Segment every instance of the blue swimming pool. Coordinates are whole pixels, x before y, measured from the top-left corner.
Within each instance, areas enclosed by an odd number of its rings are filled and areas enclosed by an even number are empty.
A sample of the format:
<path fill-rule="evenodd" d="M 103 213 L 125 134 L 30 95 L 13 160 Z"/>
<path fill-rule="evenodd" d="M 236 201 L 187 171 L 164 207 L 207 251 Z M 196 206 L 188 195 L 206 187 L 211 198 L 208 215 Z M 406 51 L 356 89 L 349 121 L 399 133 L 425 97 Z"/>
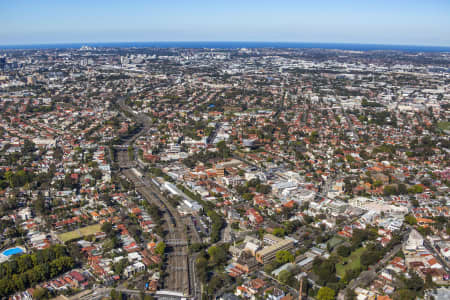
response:
<path fill-rule="evenodd" d="M 11 248 L 6 250 L 2 252 L 3 255 L 8 256 L 9 256 L 22 253 L 25 251 L 21 248 L 17 247 L 13 248 Z"/>

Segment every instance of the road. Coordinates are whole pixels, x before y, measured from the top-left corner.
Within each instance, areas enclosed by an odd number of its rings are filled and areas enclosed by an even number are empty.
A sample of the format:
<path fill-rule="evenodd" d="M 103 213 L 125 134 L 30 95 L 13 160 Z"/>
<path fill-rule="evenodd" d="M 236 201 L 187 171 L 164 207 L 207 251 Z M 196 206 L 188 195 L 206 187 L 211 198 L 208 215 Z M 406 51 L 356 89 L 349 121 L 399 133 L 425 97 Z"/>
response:
<path fill-rule="evenodd" d="M 344 115 L 349 126 L 349 128 L 353 134 L 353 136 L 357 142 L 359 140 L 359 136 L 354 128 L 353 123 L 349 116 L 348 116 L 347 112 L 341 104 L 341 108 L 342 112 Z"/>
<path fill-rule="evenodd" d="M 448 262 L 443 258 L 441 254 L 431 243 L 428 239 L 424 239 L 424 246 L 433 253 L 434 253 L 434 256 L 444 268 L 446 272 L 450 273 L 450 268 Z"/>

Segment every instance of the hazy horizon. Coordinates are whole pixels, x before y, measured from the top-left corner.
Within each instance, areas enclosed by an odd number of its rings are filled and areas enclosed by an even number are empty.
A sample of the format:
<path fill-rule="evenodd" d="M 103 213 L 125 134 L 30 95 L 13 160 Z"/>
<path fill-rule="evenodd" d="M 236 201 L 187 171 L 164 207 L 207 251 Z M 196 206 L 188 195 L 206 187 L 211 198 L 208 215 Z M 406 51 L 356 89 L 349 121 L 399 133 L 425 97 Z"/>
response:
<path fill-rule="evenodd" d="M 243 1 L 231 0 L 224 3 L 213 3 L 203 0 L 184 1 L 176 0 L 171 2 L 134 0 L 126 2 L 81 0 L 75 2 L 50 0 L 34 1 L 17 0 L 12 2 L 0 4 L 0 45 L 23 45 L 76 43 L 167 42 L 190 42 L 194 41 L 211 42 L 236 41 L 255 42 L 339 43 L 352 44 L 409 45 L 450 47 L 450 2 L 441 0 L 420 1 L 416 0 L 399 0 L 395 2 L 384 0 L 370 2 L 366 1 L 346 0 L 340 1 L 324 0 L 319 2 L 284 0 L 277 2 L 263 0 L 257 1 Z"/>
<path fill-rule="evenodd" d="M 423 47 L 450 48 L 450 45 L 420 44 L 396 43 L 385 43 L 345 42 L 323 41 L 307 41 L 265 40 L 147 40 L 138 41 L 134 40 L 112 40 L 108 41 L 80 41 L 58 42 L 44 42 L 12 44 L 0 44 L 0 47 L 5 46 L 28 46 L 61 45 L 92 45 L 99 44 L 97 45 L 108 44 L 151 44 L 168 43 L 166 44 L 175 43 L 259 43 L 272 44 L 276 43 L 285 44 L 314 44 L 321 45 L 319 44 L 328 45 L 368 45 L 391 46 L 408 46 Z"/>
<path fill-rule="evenodd" d="M 112 41 L 110 42 L 79 42 L 57 43 L 44 43 L 0 45 L 0 50 L 55 49 L 73 49 L 88 46 L 98 48 L 193 48 L 230 49 L 247 48 L 251 49 L 266 48 L 274 48 L 311 49 L 318 48 L 316 49 L 363 51 L 394 50 L 410 52 L 450 52 L 450 46 L 428 45 L 394 44 L 347 43 L 319 42 L 297 42 L 275 41 L 137 41 L 126 41 L 116 42 Z"/>

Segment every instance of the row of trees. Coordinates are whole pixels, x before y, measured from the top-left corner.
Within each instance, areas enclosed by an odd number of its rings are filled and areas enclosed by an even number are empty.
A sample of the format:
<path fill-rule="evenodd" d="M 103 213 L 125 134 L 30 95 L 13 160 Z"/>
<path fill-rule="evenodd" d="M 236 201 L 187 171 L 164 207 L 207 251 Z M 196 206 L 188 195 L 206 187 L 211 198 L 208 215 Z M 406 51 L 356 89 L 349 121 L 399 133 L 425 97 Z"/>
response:
<path fill-rule="evenodd" d="M 11 294 L 33 286 L 42 281 L 50 279 L 73 268 L 75 263 L 73 259 L 68 254 L 66 247 L 60 245 L 56 245 L 46 249 L 40 250 L 32 254 L 26 254 L 19 256 L 12 257 L 7 262 L 0 264 L 0 296 L 5 297 Z"/>
<path fill-rule="evenodd" d="M 225 286 L 230 286 L 230 277 L 215 271 L 223 269 L 227 262 L 227 251 L 229 245 L 225 244 L 220 246 L 211 246 L 207 251 L 201 250 L 197 259 L 196 264 L 196 268 L 199 278 L 206 286 L 205 291 L 208 296 L 212 297 L 216 291 Z"/>
<path fill-rule="evenodd" d="M 424 288 L 431 288 L 435 286 L 432 281 L 431 276 L 427 276 L 426 283 L 421 279 L 417 273 L 410 271 L 408 278 L 402 274 L 399 279 L 399 284 L 400 288 L 396 291 L 394 295 L 394 299 L 399 300 L 415 299 L 423 297 Z"/>
<path fill-rule="evenodd" d="M 210 161 L 212 161 L 226 159 L 232 156 L 232 153 L 230 149 L 227 145 L 225 141 L 220 141 L 216 146 L 218 151 L 214 152 L 210 151 L 202 151 L 194 154 L 183 160 L 183 162 L 187 167 L 192 168 L 196 166 L 198 162 L 202 162 L 206 165 L 210 165 Z"/>
<path fill-rule="evenodd" d="M 208 165 L 210 161 L 222 159 L 224 158 L 221 153 L 217 152 L 205 151 L 201 151 L 190 156 L 183 160 L 183 162 L 187 167 L 192 168 L 196 166 L 198 162 L 202 162 L 206 165 Z"/>
<path fill-rule="evenodd" d="M 220 233 L 221 229 L 225 226 L 225 222 L 223 218 L 216 212 L 213 210 L 209 210 L 207 213 L 208 217 L 210 218 L 212 223 L 211 226 L 211 232 L 210 239 L 211 243 L 219 242 L 220 238 Z"/>
<path fill-rule="evenodd" d="M 266 194 L 270 193 L 271 189 L 271 185 L 262 184 L 259 178 L 256 178 L 249 181 L 244 185 L 236 186 L 236 190 L 240 195 L 244 195 L 251 192 L 251 188 L 256 190 L 256 192 Z"/>
<path fill-rule="evenodd" d="M 17 187 L 21 187 L 28 183 L 34 182 L 33 181 L 35 177 L 35 176 L 33 172 L 23 170 L 19 170 L 15 172 L 11 171 L 8 171 L 0 173 L 0 188 L 5 189 L 3 188 L 9 187 L 13 188 Z"/>

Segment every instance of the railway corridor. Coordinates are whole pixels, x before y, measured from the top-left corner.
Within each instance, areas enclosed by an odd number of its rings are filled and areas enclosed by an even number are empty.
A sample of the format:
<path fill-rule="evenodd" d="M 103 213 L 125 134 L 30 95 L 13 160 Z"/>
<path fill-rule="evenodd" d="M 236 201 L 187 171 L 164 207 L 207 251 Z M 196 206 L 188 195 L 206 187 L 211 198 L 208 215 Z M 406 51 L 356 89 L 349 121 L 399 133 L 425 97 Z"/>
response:
<path fill-rule="evenodd" d="M 184 231 L 186 226 L 179 216 L 177 211 L 171 206 L 157 188 L 145 180 L 139 177 L 129 169 L 123 169 L 122 174 L 134 184 L 136 190 L 149 202 L 157 205 L 161 211 L 164 220 L 164 224 L 167 234 L 164 239 L 167 246 L 167 254 L 166 271 L 167 275 L 164 280 L 164 289 L 167 290 L 180 292 L 186 295 L 190 295 L 190 285 L 188 247 L 187 235 Z M 127 151 L 119 151 L 119 161 L 124 163 L 129 164 Z"/>
<path fill-rule="evenodd" d="M 165 242 L 169 251 L 167 254 L 167 265 L 166 272 L 170 275 L 166 277 L 165 285 L 168 289 L 184 293 L 186 295 L 190 295 L 189 276 L 188 253 L 188 245 L 187 236 L 185 232 L 185 224 L 179 216 L 178 212 L 170 205 L 166 199 L 153 184 L 143 180 L 145 184 L 143 189 L 148 191 L 150 195 L 150 198 L 161 204 L 161 210 L 163 211 L 165 221 L 168 227 L 168 233 L 165 238 Z"/>
<path fill-rule="evenodd" d="M 167 231 L 165 238 L 167 252 L 166 271 L 167 275 L 164 279 L 164 290 L 168 290 L 182 293 L 187 296 L 192 295 L 196 300 L 201 298 L 200 286 L 195 275 L 195 259 L 189 256 L 188 242 L 202 242 L 191 220 L 181 218 L 177 211 L 167 200 L 157 187 L 150 181 L 137 175 L 129 168 L 136 165 L 136 161 L 131 161 L 125 148 L 126 147 L 116 148 L 118 161 L 121 168 L 121 173 L 130 181 L 134 184 L 136 191 L 140 193 L 148 202 L 157 205 L 161 211 L 164 222 L 164 226 Z M 139 132 L 127 140 L 125 144 L 130 144 L 142 134 L 148 131 L 149 125 L 149 117 L 137 114 L 137 119 L 141 121 L 144 125 Z M 118 102 L 122 109 L 134 114 L 124 103 L 123 98 Z"/>

